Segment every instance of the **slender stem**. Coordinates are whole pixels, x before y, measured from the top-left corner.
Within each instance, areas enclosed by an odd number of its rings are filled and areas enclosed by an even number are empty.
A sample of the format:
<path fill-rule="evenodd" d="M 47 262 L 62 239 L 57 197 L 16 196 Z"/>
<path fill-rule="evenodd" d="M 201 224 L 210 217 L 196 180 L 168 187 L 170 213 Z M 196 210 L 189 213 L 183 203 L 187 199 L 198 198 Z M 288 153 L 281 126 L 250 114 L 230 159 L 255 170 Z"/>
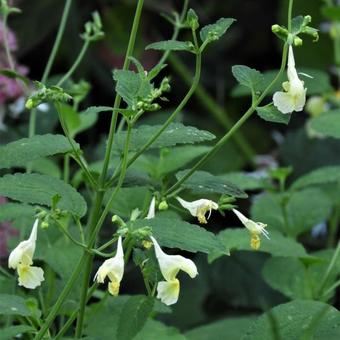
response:
<path fill-rule="evenodd" d="M 292 20 L 291 22 L 292 14 L 294 0 L 289 0 L 288 11 L 288 31 L 291 32 L 292 28 Z"/>
<path fill-rule="evenodd" d="M 8 35 L 7 20 L 8 22 L 8 13 L 6 13 L 3 18 L 3 28 L 4 44 L 6 55 L 10 69 L 13 70 L 15 69 L 14 64 L 13 58 L 10 49 Z"/>
<path fill-rule="evenodd" d="M 51 52 L 43 73 L 41 80 L 42 83 L 45 83 L 47 80 L 49 75 L 57 53 L 59 49 L 62 38 L 64 34 L 67 20 L 72 2 L 72 0 L 66 0 L 59 27 L 55 41 Z M 36 124 L 36 117 L 37 113 L 36 109 L 33 109 L 30 114 L 29 125 L 29 137 L 35 136 Z"/>
<path fill-rule="evenodd" d="M 331 260 L 326 270 L 322 280 L 320 286 L 319 290 L 318 295 L 321 296 L 323 295 L 323 291 L 325 286 L 326 285 L 329 278 L 332 273 L 333 269 L 336 264 L 340 254 L 340 241 L 339 241 Z"/>
<path fill-rule="evenodd" d="M 332 285 L 328 288 L 326 289 L 322 295 L 322 297 L 325 297 L 339 286 L 340 286 L 340 279 L 338 280 Z"/>
<path fill-rule="evenodd" d="M 287 59 L 288 44 L 285 44 L 283 50 L 282 61 L 280 69 L 278 73 L 274 79 L 263 92 L 259 98 L 255 102 L 235 124 L 215 145 L 212 149 L 199 160 L 186 174 L 182 177 L 170 188 L 169 188 L 165 194 L 168 196 L 175 192 L 181 185 L 185 181 L 200 167 L 212 156 L 226 143 L 229 139 L 248 119 L 255 111 L 257 107 L 262 101 L 270 90 L 274 85 L 284 71 Z"/>
<path fill-rule="evenodd" d="M 0 265 L 0 273 L 1 273 L 5 276 L 11 279 L 15 277 L 14 276 L 2 267 Z"/>
<path fill-rule="evenodd" d="M 115 236 L 114 238 L 113 238 L 109 241 L 104 244 L 96 249 L 96 250 L 101 251 L 105 249 L 116 242 L 118 239 L 119 238 Z"/>
<path fill-rule="evenodd" d="M 56 86 L 62 86 L 62 84 L 72 76 L 74 72 L 77 68 L 83 59 L 85 55 L 90 44 L 90 42 L 89 40 L 85 40 L 81 50 L 80 51 L 77 58 L 76 59 L 71 67 L 68 71 L 59 81 Z"/>
<path fill-rule="evenodd" d="M 226 110 L 216 103 L 214 99 L 201 84 L 198 84 L 195 95 L 200 102 L 211 114 L 224 128 L 229 129 L 233 126 L 233 122 L 227 114 Z M 233 139 L 248 161 L 252 164 L 254 163 L 254 158 L 255 152 L 251 146 L 242 134 L 239 131 L 237 134 L 233 135 Z M 173 53 L 169 58 L 171 65 L 177 74 L 179 74 L 186 84 L 190 84 L 192 79 L 189 71 L 185 64 Z"/>
<path fill-rule="evenodd" d="M 70 157 L 67 153 L 64 157 L 64 161 L 63 178 L 66 183 L 70 182 L 69 181 L 70 173 Z"/>

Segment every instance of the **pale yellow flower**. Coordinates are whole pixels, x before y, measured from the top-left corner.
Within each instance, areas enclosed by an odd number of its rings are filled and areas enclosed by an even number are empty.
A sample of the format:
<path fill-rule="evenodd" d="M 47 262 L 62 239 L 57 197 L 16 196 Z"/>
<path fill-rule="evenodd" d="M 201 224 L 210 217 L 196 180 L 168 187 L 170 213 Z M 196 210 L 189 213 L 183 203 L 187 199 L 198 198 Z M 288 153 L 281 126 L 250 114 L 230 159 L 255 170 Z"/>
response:
<path fill-rule="evenodd" d="M 289 113 L 302 111 L 306 102 L 306 93 L 307 89 L 304 88 L 304 82 L 299 79 L 298 74 L 295 67 L 295 63 L 293 49 L 291 45 L 289 47 L 288 60 L 288 64 L 287 71 L 288 81 L 282 84 L 284 91 L 279 91 L 273 94 L 273 102 L 276 107 L 280 111 L 285 114 Z"/>
<path fill-rule="evenodd" d="M 192 279 L 198 274 L 196 266 L 193 261 L 182 256 L 178 255 L 169 255 L 165 254 L 154 237 L 151 237 L 152 241 L 154 245 L 156 257 L 159 263 L 160 269 L 165 281 L 160 281 L 157 286 L 157 296 L 161 301 L 167 305 L 171 305 L 177 302 L 179 296 L 180 288 L 180 282 L 176 277 L 179 271 L 182 270 L 186 272 Z"/>
<path fill-rule="evenodd" d="M 36 219 L 33 226 L 29 239 L 24 241 L 20 242 L 16 248 L 10 253 L 8 261 L 8 267 L 17 270 L 18 274 L 18 279 L 19 285 L 24 287 L 28 289 L 34 289 L 38 286 L 40 286 L 41 282 L 44 281 L 44 272 L 40 267 L 36 267 L 32 266 L 33 262 L 33 258 L 36 246 L 37 234 L 38 227 L 39 221 Z"/>
<path fill-rule="evenodd" d="M 269 234 L 267 230 L 265 228 L 267 225 L 260 222 L 255 222 L 243 215 L 242 213 L 235 209 L 233 209 L 233 211 L 242 223 L 249 231 L 251 235 L 251 242 L 250 244 L 253 249 L 258 250 L 260 246 L 260 234 L 264 235 L 268 240 L 269 238 Z"/>
<path fill-rule="evenodd" d="M 205 199 L 201 199 L 190 202 L 186 201 L 179 197 L 175 197 L 181 205 L 190 212 L 191 215 L 198 218 L 199 222 L 205 224 L 207 223 L 207 220 L 205 216 L 206 213 L 209 212 L 208 217 L 209 220 L 211 213 L 212 210 L 217 210 L 219 205 L 215 202 L 211 200 Z"/>
<path fill-rule="evenodd" d="M 104 283 L 106 277 L 110 278 L 109 279 L 108 288 L 110 295 L 117 296 L 119 293 L 120 283 L 122 279 L 124 272 L 124 256 L 122 244 L 122 239 L 121 235 L 118 239 L 116 255 L 112 258 L 105 261 L 103 263 L 99 268 L 94 278 L 98 283 Z"/>

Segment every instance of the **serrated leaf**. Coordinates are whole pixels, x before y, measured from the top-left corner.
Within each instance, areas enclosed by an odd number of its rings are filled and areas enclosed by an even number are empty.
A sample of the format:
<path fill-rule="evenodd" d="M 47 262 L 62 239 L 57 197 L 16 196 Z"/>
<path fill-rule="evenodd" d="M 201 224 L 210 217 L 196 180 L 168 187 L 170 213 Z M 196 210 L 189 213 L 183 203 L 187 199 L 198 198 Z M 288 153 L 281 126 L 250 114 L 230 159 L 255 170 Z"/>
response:
<path fill-rule="evenodd" d="M 167 40 L 165 41 L 161 41 L 150 44 L 145 48 L 147 50 L 152 49 L 156 50 L 171 51 L 187 51 L 191 52 L 193 48 L 193 44 L 191 42 L 187 41 Z"/>
<path fill-rule="evenodd" d="M 35 211 L 34 207 L 26 204 L 7 202 L 8 203 L 0 204 L 0 221 L 12 221 L 19 217 L 31 217 L 33 220 L 34 214 L 35 216 Z"/>
<path fill-rule="evenodd" d="M 44 175 L 34 174 L 24 174 L 19 173 L 15 174 L 10 174 L 0 177 L 0 195 L 16 200 L 20 201 L 24 203 L 39 204 L 51 206 L 53 196 L 59 195 L 61 198 L 57 205 L 60 209 L 69 211 L 70 212 L 81 217 L 85 215 L 87 208 L 84 198 L 71 186 L 56 178 Z"/>
<path fill-rule="evenodd" d="M 258 116 L 265 120 L 265 121 L 277 123 L 282 123 L 287 125 L 289 123 L 291 116 L 291 114 L 284 114 L 279 111 L 274 105 L 270 105 L 270 106 L 261 107 L 257 107 L 256 111 L 257 111 Z"/>
<path fill-rule="evenodd" d="M 154 298 L 140 295 L 136 295 L 129 298 L 125 303 L 121 311 L 118 324 L 117 333 L 117 338 L 123 340 L 130 340 L 134 338 L 141 330 L 144 326 L 147 321 L 149 316 L 153 309 L 154 302 Z"/>
<path fill-rule="evenodd" d="M 233 184 L 242 190 L 255 190 L 267 188 L 265 187 L 268 186 L 268 182 L 266 179 L 257 177 L 243 172 L 233 172 L 223 175 L 219 175 L 218 177 Z"/>
<path fill-rule="evenodd" d="M 261 85 L 263 81 L 263 75 L 258 71 L 247 66 L 243 65 L 236 65 L 232 67 L 232 73 L 233 75 L 239 83 L 241 85 L 245 86 L 249 88 L 254 92 L 258 90 Z"/>
<path fill-rule="evenodd" d="M 340 166 L 329 166 L 325 167 L 322 167 L 308 173 L 304 175 L 299 178 L 292 184 L 291 189 L 299 189 L 310 186 L 317 185 L 334 182 L 339 182 L 340 180 Z"/>
<path fill-rule="evenodd" d="M 220 177 L 216 176 L 204 171 L 196 171 L 193 175 L 186 180 L 182 185 L 183 187 L 191 190 L 196 193 L 216 193 L 233 196 L 233 197 L 244 198 L 249 197 L 246 193 L 232 183 L 227 181 Z M 178 180 L 184 176 L 189 170 L 184 170 L 177 173 L 176 176 Z"/>
<path fill-rule="evenodd" d="M 57 154 L 66 153 L 72 150 L 71 146 L 66 137 L 59 135 L 45 134 L 47 135 L 36 135 L 32 137 L 20 139 L 3 146 L 0 146 L 0 168 L 7 168 L 25 166 L 30 162 L 41 158 Z"/>
<path fill-rule="evenodd" d="M 195 127 L 189 126 L 185 126 L 180 123 L 172 123 L 167 128 L 149 148 L 157 148 L 168 147 L 180 144 L 191 144 L 214 140 L 215 136 L 211 133 L 204 130 L 200 130 Z M 158 132 L 162 125 L 144 125 L 132 130 L 131 140 L 129 149 L 132 151 L 136 151 L 147 142 L 153 136 Z M 115 141 L 119 149 L 123 149 L 126 138 L 126 132 L 121 132 L 116 136 Z"/>
<path fill-rule="evenodd" d="M 0 294 L 0 315 L 14 315 L 27 316 L 31 315 L 31 312 L 27 306 L 24 298 L 16 295 Z"/>
<path fill-rule="evenodd" d="M 256 339 L 267 340 L 271 340 L 276 337 L 273 333 L 273 322 L 275 322 L 275 328 L 280 335 L 280 339 L 302 339 L 307 329 L 314 326 L 313 330 L 313 334 L 308 334 L 309 336 L 303 338 L 308 339 L 312 337 L 315 339 L 320 339 L 335 340 L 340 338 L 340 314 L 338 310 L 333 307 L 322 302 L 306 300 L 296 300 L 275 307 L 257 319 L 248 330 L 242 340 L 252 340 Z"/>
<path fill-rule="evenodd" d="M 137 220 L 128 224 L 128 227 L 134 230 L 148 226 L 152 228 L 153 235 L 162 246 L 173 248 L 177 248 L 191 252 L 201 252 L 208 253 L 218 252 L 222 254 L 228 254 L 228 250 L 220 241 L 217 236 L 201 227 L 177 219 L 169 218 L 156 218 L 146 220 Z"/>
<path fill-rule="evenodd" d="M 123 99 L 127 103 L 129 108 L 133 108 L 137 103 L 139 99 L 142 99 L 149 95 L 153 87 L 149 81 L 146 77 L 142 77 L 140 74 L 133 71 L 127 70 L 115 70 L 113 73 L 113 77 L 116 82 L 116 91 Z"/>
<path fill-rule="evenodd" d="M 218 39 L 222 37 L 233 23 L 236 20 L 232 18 L 220 18 L 220 19 L 216 21 L 216 23 L 204 26 L 200 31 L 200 36 L 203 43 L 207 40 L 213 41 Z"/>
<path fill-rule="evenodd" d="M 340 110 L 332 110 L 319 116 L 312 118 L 309 123 L 309 126 L 312 131 L 323 136 L 336 138 L 340 140 Z"/>

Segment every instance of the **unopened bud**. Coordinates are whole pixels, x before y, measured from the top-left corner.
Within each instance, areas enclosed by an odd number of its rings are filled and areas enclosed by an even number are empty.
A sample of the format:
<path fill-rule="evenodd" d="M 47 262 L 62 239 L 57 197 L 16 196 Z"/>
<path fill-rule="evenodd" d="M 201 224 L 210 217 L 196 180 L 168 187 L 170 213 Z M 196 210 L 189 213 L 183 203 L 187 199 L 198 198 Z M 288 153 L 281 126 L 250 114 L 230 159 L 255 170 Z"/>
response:
<path fill-rule="evenodd" d="M 193 30 L 199 29 L 198 28 L 199 26 L 198 17 L 196 13 L 193 9 L 189 9 L 187 13 L 187 16 L 186 21 L 188 26 Z"/>
<path fill-rule="evenodd" d="M 305 17 L 304 15 L 303 26 L 307 26 L 312 20 L 312 17 L 310 15 L 306 15 Z"/>
<path fill-rule="evenodd" d="M 293 43 L 295 47 L 296 46 L 301 46 L 303 43 L 303 41 L 300 37 L 296 36 L 295 35 Z"/>
<path fill-rule="evenodd" d="M 122 218 L 117 215 L 112 216 L 112 220 L 111 218 L 112 223 L 118 224 L 120 226 L 125 226 L 126 224 L 122 219 Z"/>
<path fill-rule="evenodd" d="M 43 229 L 47 229 L 49 226 L 49 224 L 46 220 L 41 223 L 41 228 Z"/>
<path fill-rule="evenodd" d="M 158 207 L 159 210 L 167 210 L 169 206 L 168 205 L 166 201 L 164 200 L 162 201 L 161 201 Z"/>
<path fill-rule="evenodd" d="M 34 101 L 30 98 L 26 101 L 25 105 L 26 109 L 31 110 L 33 109 L 35 105 L 34 106 Z"/>

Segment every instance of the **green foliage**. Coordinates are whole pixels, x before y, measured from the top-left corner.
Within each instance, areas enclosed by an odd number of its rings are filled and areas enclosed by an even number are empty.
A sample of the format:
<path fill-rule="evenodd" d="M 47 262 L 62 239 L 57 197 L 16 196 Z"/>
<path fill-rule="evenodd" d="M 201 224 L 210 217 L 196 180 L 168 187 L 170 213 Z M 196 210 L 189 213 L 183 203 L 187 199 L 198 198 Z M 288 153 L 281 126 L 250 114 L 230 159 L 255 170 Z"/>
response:
<path fill-rule="evenodd" d="M 11 315 L 30 316 L 31 312 L 27 305 L 26 301 L 23 297 L 15 295 L 0 294 L 0 315 Z"/>
<path fill-rule="evenodd" d="M 15 141 L 3 146 L 0 146 L 0 168 L 7 168 L 24 166 L 34 160 L 45 157 L 57 154 L 61 154 L 69 152 L 72 150 L 70 144 L 65 136 L 59 135 L 45 134 L 47 135 L 38 135 L 28 138 L 23 138 Z"/>
<path fill-rule="evenodd" d="M 310 123 L 309 121 L 309 126 L 311 130 L 319 135 L 321 135 L 327 137 L 331 137 L 339 139 L 340 137 L 340 110 L 333 110 L 326 113 L 311 119 Z"/>
<path fill-rule="evenodd" d="M 137 335 L 147 322 L 149 316 L 153 309 L 154 302 L 154 298 L 141 295 L 136 295 L 131 297 L 127 300 L 123 306 L 118 323 L 117 334 L 117 339 L 127 340 L 131 340 Z"/>
<path fill-rule="evenodd" d="M 334 21 L 339 21 L 340 19 L 340 10 L 339 6 L 325 6 L 323 7 L 322 8 L 322 14 L 327 18 Z"/>
<path fill-rule="evenodd" d="M 228 18 L 220 18 L 220 19 L 216 21 L 216 23 L 204 26 L 200 31 L 200 36 L 203 43 L 205 42 L 209 42 L 217 40 L 222 37 L 233 23 L 236 19 Z"/>
<path fill-rule="evenodd" d="M 256 111 L 259 116 L 260 117 L 266 121 L 276 123 L 282 123 L 286 125 L 288 125 L 289 122 L 291 117 L 291 114 L 284 114 L 279 111 L 272 103 L 271 105 L 262 107 L 257 107 Z"/>
<path fill-rule="evenodd" d="M 277 306 L 273 308 L 255 321 L 247 332 L 243 340 L 253 340 L 255 339 L 270 340 L 274 337 L 282 339 L 300 339 L 307 334 L 309 339 L 312 334 L 315 339 L 322 339 L 335 340 L 340 337 L 340 312 L 333 307 L 321 302 L 304 300 L 296 300 L 291 302 Z M 307 333 L 312 330 L 311 334 Z"/>
<path fill-rule="evenodd" d="M 156 238 L 160 245 L 172 248 L 177 248 L 191 252 L 203 252 L 207 254 L 217 252 L 220 254 L 228 254 L 229 252 L 227 247 L 221 243 L 221 241 L 212 233 L 196 225 L 190 224 L 181 220 L 172 218 L 157 218 L 159 217 L 147 220 L 137 220 L 128 224 L 131 231 L 136 230 L 147 226 L 152 228 L 152 235 Z"/>
<path fill-rule="evenodd" d="M 13 326 L 1 329 L 1 339 L 4 340 L 10 340 L 22 336 L 22 334 L 29 333 L 33 333 L 33 332 L 35 329 L 33 327 L 25 325 L 16 325 L 18 326 Z"/>
<path fill-rule="evenodd" d="M 148 45 L 145 49 L 147 50 L 151 49 L 155 50 L 172 51 L 185 51 L 192 52 L 194 47 L 192 43 L 188 41 L 184 42 L 185 41 L 169 40 L 165 40 L 167 41 L 162 41 L 153 43 Z"/>
<path fill-rule="evenodd" d="M 196 171 L 192 176 L 183 183 L 183 187 L 191 190 L 195 193 L 217 193 L 225 195 L 229 195 L 235 197 L 242 198 L 246 198 L 248 195 L 242 190 L 230 182 L 227 181 L 220 177 L 216 176 L 204 171 Z M 178 180 L 185 175 L 188 170 L 177 172 L 176 176 Z"/>
<path fill-rule="evenodd" d="M 226 174 L 218 176 L 222 179 L 232 183 L 239 188 L 243 190 L 254 190 L 263 189 L 270 184 L 268 182 L 267 180 L 262 178 L 258 178 L 249 174 L 241 172 L 231 172 Z"/>
<path fill-rule="evenodd" d="M 27 86 L 29 83 L 29 79 L 26 77 L 22 75 L 14 70 L 6 69 L 1 69 L 0 71 L 0 75 L 4 76 L 11 79 L 17 79 L 21 81 Z"/>
<path fill-rule="evenodd" d="M 60 200 L 57 205 L 60 209 L 69 211 L 70 212 L 81 217 L 85 215 L 87 208 L 86 202 L 83 198 L 74 188 L 62 181 L 56 178 L 44 175 L 34 174 L 23 174 L 17 173 L 13 175 L 6 175 L 0 178 L 0 195 L 16 200 L 20 201 L 24 203 L 39 204 L 51 206 L 53 197 L 57 195 L 60 196 Z"/>
<path fill-rule="evenodd" d="M 214 140 L 215 136 L 211 133 L 207 131 L 198 129 L 191 126 L 185 126 L 180 123 L 171 123 L 168 127 L 150 147 L 151 148 L 160 148 L 174 146 L 178 144 L 191 144 Z M 130 146 L 130 150 L 133 151 L 140 149 L 148 140 L 158 132 L 162 125 L 154 125 L 150 126 L 146 125 L 142 125 L 132 131 Z M 121 132 L 116 136 L 115 143 L 122 150 L 126 139 L 126 132 Z"/>
<path fill-rule="evenodd" d="M 0 221 L 12 221 L 17 218 L 20 217 L 30 217 L 33 219 L 35 212 L 34 208 L 31 206 L 26 204 L 16 203 L 6 203 L 0 205 Z"/>
<path fill-rule="evenodd" d="M 260 88 L 263 81 L 263 75 L 258 71 L 247 66 L 243 65 L 236 65 L 232 67 L 232 73 L 233 75 L 239 83 L 239 84 L 244 86 L 250 89 L 253 94 Z"/>

